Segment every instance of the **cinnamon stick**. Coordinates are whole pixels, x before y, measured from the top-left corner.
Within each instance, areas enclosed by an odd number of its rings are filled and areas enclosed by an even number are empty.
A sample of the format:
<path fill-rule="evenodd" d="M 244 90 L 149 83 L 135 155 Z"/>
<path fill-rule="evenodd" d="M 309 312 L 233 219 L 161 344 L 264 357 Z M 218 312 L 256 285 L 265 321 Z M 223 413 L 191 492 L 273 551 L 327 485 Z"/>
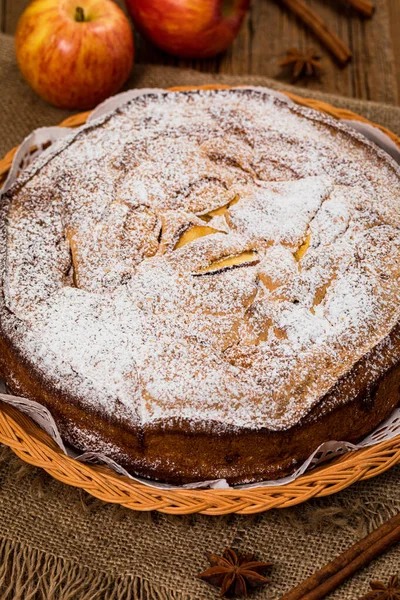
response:
<path fill-rule="evenodd" d="M 351 51 L 345 43 L 335 33 L 330 30 L 321 17 L 301 0 L 281 0 L 282 4 L 296 15 L 317 37 L 326 47 L 343 67 L 351 59 L 352 55 Z"/>
<path fill-rule="evenodd" d="M 400 513 L 358 542 L 349 549 L 306 580 L 296 588 L 284 596 L 279 600 L 320 600 L 337 588 L 347 579 L 359 570 L 368 565 L 371 561 L 384 553 L 395 544 L 400 542 Z"/>
<path fill-rule="evenodd" d="M 363 16 L 369 18 L 373 16 L 375 9 L 374 4 L 369 0 L 345 0 L 345 3 L 353 8 L 359 12 Z"/>

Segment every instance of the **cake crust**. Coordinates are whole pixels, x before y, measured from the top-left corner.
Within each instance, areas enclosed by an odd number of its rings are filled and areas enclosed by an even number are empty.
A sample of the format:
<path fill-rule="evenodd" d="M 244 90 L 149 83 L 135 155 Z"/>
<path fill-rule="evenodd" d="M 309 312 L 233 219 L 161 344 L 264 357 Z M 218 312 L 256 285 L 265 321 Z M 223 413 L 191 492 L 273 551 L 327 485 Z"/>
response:
<path fill-rule="evenodd" d="M 321 443 L 332 438 L 356 443 L 389 415 L 400 399 L 400 341 L 398 300 L 400 244 L 399 168 L 386 155 L 345 127 L 311 110 L 290 106 L 260 90 L 177 92 L 140 98 L 98 122 L 83 128 L 28 169 L 2 199 L 0 336 L 1 366 L 11 391 L 44 404 L 52 412 L 63 438 L 77 449 L 104 452 L 136 475 L 173 483 L 223 478 L 234 484 L 279 478 L 293 471 Z"/>

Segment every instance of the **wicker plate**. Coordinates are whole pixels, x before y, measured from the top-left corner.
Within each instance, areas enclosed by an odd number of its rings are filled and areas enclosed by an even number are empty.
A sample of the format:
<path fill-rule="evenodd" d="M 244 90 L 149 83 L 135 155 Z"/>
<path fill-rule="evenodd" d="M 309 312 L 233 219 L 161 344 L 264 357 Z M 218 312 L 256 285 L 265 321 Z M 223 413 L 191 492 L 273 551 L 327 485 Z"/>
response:
<path fill-rule="evenodd" d="M 65 455 L 47 433 L 42 430 L 29 418 L 10 405 L 0 402 L 0 442 L 8 446 L 24 461 L 44 469 L 55 478 L 67 484 L 81 488 L 103 501 L 120 504 L 133 510 L 144 511 L 154 510 L 171 514 L 182 514 L 199 513 L 211 515 L 221 515 L 230 513 L 249 514 L 261 512 L 274 508 L 284 508 L 304 502 L 313 497 L 326 496 L 337 492 L 358 481 L 375 477 L 400 462 L 400 436 L 365 449 L 346 454 L 299 477 L 296 481 L 282 486 L 264 487 L 238 490 L 232 489 L 206 490 L 162 490 L 130 480 L 105 467 L 81 463 Z M 366 119 L 354 113 L 315 100 L 302 98 L 288 93 L 289 97 L 297 103 L 319 110 L 339 119 L 348 119 L 371 123 Z M 0 185 L 5 178 L 17 149 L 15 147 L 0 162 Z M 84 123 L 90 113 L 82 113 L 63 121 L 60 126 L 76 127 Z M 400 147 L 400 138 L 383 127 L 373 124 L 384 132 Z M 200 86 L 207 89 L 226 86 Z M 194 88 L 170 88 L 175 91 Z"/>

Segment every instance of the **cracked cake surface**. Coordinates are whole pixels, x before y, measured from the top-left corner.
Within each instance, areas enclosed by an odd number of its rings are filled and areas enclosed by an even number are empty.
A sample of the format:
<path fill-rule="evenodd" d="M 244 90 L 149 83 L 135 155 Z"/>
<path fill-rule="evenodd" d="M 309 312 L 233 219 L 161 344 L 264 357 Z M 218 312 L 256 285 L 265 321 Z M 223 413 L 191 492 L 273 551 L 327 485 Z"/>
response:
<path fill-rule="evenodd" d="M 381 151 L 344 126 L 316 112 L 288 104 L 262 90 L 234 89 L 144 95 L 61 141 L 27 169 L 2 199 L 0 333 L 9 354 L 3 365 L 9 387 L 53 408 L 66 440 L 81 450 L 104 450 L 138 473 L 166 480 L 186 481 L 205 475 L 250 481 L 258 477 L 250 468 L 254 447 L 243 465 L 245 450 L 232 449 L 246 432 L 275 437 L 316 422 L 359 397 L 367 397 L 372 385 L 399 364 L 400 195 L 399 167 Z M 167 433 L 193 440 L 196 433 L 227 441 L 222 451 L 225 466 L 192 468 L 192 474 L 181 473 L 185 461 L 179 441 L 174 452 Z M 370 429 L 392 410 L 400 398 L 390 393 L 390 401 L 369 414 Z M 300 457 L 287 446 L 284 467 L 277 465 L 273 475 L 288 472 Z M 124 434 L 135 436 L 136 456 Z M 90 416 L 103 422 L 90 428 Z M 160 434 L 157 444 L 145 436 Z"/>

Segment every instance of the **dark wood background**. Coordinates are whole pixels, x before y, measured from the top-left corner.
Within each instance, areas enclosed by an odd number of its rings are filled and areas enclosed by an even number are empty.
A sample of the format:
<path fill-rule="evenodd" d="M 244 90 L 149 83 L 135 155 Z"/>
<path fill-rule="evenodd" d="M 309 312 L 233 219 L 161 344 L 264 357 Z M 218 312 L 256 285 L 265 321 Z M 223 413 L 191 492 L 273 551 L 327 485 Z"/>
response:
<path fill-rule="evenodd" d="M 236 74 L 259 74 L 290 82 L 290 75 L 279 68 L 279 62 L 285 55 L 286 50 L 292 47 L 304 48 L 312 46 L 321 54 L 325 73 L 317 80 L 301 80 L 298 84 L 315 89 L 365 99 L 397 104 L 400 98 L 400 0 L 375 0 L 377 11 L 372 21 L 365 21 L 345 6 L 345 0 L 306 0 L 349 45 L 354 55 L 352 63 L 346 69 L 340 69 L 315 39 L 297 20 L 279 5 L 279 0 L 253 0 L 252 8 L 235 43 L 226 53 L 214 59 L 202 61 L 183 61 L 167 55 L 136 35 L 136 62 L 141 63 L 164 64 L 194 68 L 203 71 Z M 19 17 L 29 0 L 0 0 L 0 30 L 13 35 Z M 118 4 L 123 5 L 123 0 L 117 0 Z"/>

